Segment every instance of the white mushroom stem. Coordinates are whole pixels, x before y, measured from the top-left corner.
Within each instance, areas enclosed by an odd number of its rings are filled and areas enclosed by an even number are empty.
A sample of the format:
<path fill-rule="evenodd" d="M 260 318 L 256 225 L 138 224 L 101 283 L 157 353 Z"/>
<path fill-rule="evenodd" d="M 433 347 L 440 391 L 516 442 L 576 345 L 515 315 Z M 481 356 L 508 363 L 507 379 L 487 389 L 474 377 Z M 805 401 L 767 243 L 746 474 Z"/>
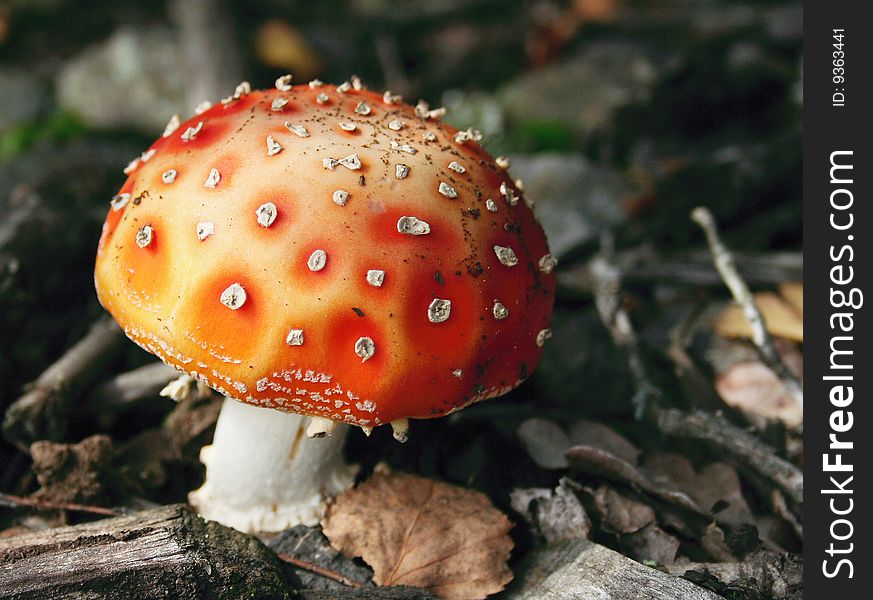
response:
<path fill-rule="evenodd" d="M 330 435 L 317 438 L 307 437 L 306 432 L 311 418 L 248 404 L 226 397 L 217 422 L 213 444 L 203 448 L 200 457 L 206 468 L 206 480 L 202 487 L 189 494 L 189 502 L 203 517 L 248 533 L 259 532 L 277 532 L 299 524 L 311 526 L 317 524 L 323 515 L 326 501 L 351 485 L 356 468 L 343 463 L 342 450 L 348 426 L 338 423 Z"/>

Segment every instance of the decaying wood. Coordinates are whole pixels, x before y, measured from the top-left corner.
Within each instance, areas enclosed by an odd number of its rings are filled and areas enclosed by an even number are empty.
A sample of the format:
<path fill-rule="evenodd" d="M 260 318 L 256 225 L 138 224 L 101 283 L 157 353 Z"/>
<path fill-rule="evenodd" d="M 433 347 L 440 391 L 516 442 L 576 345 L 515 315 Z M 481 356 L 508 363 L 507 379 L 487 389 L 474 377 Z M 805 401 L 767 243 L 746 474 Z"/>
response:
<path fill-rule="evenodd" d="M 24 394 L 7 409 L 3 423 L 3 435 L 26 454 L 32 442 L 38 440 L 60 440 L 64 433 L 70 404 L 105 368 L 123 346 L 125 339 L 119 327 L 111 318 L 106 317 L 96 322 L 85 337 L 68 350 L 62 357 L 46 369 Z"/>
<path fill-rule="evenodd" d="M 741 591 L 750 597 L 757 595 L 780 600 L 802 598 L 802 584 L 803 564 L 800 556 L 792 554 L 761 551 L 739 562 L 717 563 L 678 563 L 667 567 L 671 574 L 702 580 L 709 578 L 715 579 L 720 585 L 736 594 Z"/>
<path fill-rule="evenodd" d="M 204 598 L 288 598 L 290 594 L 278 558 L 256 539 L 213 522 L 206 522 L 183 505 L 172 505 L 127 516 L 0 539 L 0 598 L 14 598 L 18 600 L 73 599 Z"/>
<path fill-rule="evenodd" d="M 588 598 L 602 600 L 722 600 L 720 596 L 681 578 L 675 577 L 646 566 L 605 547 L 589 541 L 575 541 L 548 547 L 534 552 L 526 567 L 522 571 L 525 575 L 520 583 L 507 597 L 511 600 L 576 600 Z"/>

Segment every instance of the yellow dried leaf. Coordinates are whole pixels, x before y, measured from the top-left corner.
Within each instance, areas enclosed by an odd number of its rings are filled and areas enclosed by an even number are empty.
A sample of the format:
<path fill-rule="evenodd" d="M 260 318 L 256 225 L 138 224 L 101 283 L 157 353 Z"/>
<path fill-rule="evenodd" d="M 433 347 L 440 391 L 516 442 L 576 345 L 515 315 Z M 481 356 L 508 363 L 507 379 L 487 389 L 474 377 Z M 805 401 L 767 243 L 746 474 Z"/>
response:
<path fill-rule="evenodd" d="M 365 482 L 339 496 L 329 508 L 322 522 L 322 527 L 332 546 L 347 556 L 359 556 L 374 569 L 374 581 L 380 585 L 407 585 L 425 588 L 446 600 L 477 600 L 502 590 L 513 577 L 506 564 L 513 543 L 508 533 L 512 525 L 508 518 L 494 507 L 484 494 L 428 479 L 401 473 L 377 473 Z"/>
<path fill-rule="evenodd" d="M 802 317 L 803 315 L 803 284 L 799 282 L 788 282 L 780 285 L 779 291 L 782 296 L 795 311 Z"/>
<path fill-rule="evenodd" d="M 322 61 L 315 50 L 298 30 L 280 19 L 272 19 L 261 25 L 255 34 L 254 43 L 255 53 L 260 61 L 270 67 L 291 72 L 294 76 L 295 83 L 301 83 L 319 74 L 323 69 Z"/>
<path fill-rule="evenodd" d="M 798 312 L 792 305 L 780 296 L 772 292 L 759 292 L 754 295 L 755 300 L 765 320 L 768 331 L 773 335 L 801 342 L 803 341 L 803 331 L 802 312 Z M 715 323 L 715 330 L 719 335 L 732 338 L 751 338 L 752 331 L 739 305 L 733 304 L 722 311 Z M 800 304 L 802 308 L 802 290 Z"/>

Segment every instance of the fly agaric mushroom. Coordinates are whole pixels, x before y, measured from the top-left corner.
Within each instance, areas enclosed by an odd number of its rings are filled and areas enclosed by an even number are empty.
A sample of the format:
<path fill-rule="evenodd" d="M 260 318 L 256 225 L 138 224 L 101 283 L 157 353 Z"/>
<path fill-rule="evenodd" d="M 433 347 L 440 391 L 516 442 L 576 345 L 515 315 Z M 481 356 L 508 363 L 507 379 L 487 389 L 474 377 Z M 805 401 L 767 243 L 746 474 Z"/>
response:
<path fill-rule="evenodd" d="M 241 83 L 234 95 L 183 122 L 174 116 L 161 137 L 125 170 L 130 176 L 112 201 L 98 247 L 95 278 L 99 299 L 133 341 L 174 367 L 226 396 L 212 446 L 205 447 L 206 483 L 189 498 L 204 516 L 243 530 L 275 531 L 297 523 L 315 524 L 323 512 L 323 499 L 351 484 L 353 471 L 342 462 L 341 449 L 348 424 L 369 430 L 390 422 L 396 439 L 405 440 L 409 418 L 435 418 L 509 391 L 532 373 L 547 337 L 556 281 L 544 234 L 501 160 L 494 161 L 479 145 L 477 131 L 459 131 L 439 121 L 441 110 L 403 104 L 397 96 L 367 91 L 357 82 L 336 87 L 317 82 L 293 87 L 285 76 L 272 89 L 256 91 Z"/>

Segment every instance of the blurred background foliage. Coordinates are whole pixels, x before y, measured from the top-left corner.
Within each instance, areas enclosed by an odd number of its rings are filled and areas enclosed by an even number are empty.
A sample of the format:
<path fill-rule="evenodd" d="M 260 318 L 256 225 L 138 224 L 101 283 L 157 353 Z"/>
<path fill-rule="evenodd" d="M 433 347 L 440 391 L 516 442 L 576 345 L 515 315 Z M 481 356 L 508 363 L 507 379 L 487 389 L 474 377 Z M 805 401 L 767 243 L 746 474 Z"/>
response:
<path fill-rule="evenodd" d="M 447 107 L 450 124 L 481 129 L 489 152 L 512 156 L 512 176 L 522 178 L 564 269 L 596 252 L 603 232 L 611 232 L 618 248 L 641 248 L 666 260 L 703 242 L 687 215 L 693 206 L 706 203 L 715 214 L 730 245 L 743 251 L 799 250 L 801 239 L 801 3 L 797 0 L 335 0 L 305 2 L 272 0 L 0 0 L 0 410 L 6 406 L 101 314 L 91 286 L 94 251 L 109 199 L 123 181 L 122 167 L 154 139 L 172 114 L 190 115 L 199 100 L 225 97 L 242 78 L 256 87 L 271 86 L 278 75 L 291 71 L 298 83 L 316 77 L 336 84 L 357 73 L 369 86 Z M 516 394 L 537 394 L 538 388 L 563 392 L 540 395 L 540 408 L 606 414 L 628 412 L 631 383 L 588 298 L 562 294 L 555 317 L 555 336 L 535 380 Z M 631 296 L 631 310 L 642 326 L 656 325 L 677 293 L 656 285 Z M 486 414 L 510 413 L 511 400 L 474 407 L 457 416 L 457 427 Z M 131 344 L 123 368 L 140 365 L 148 358 Z M 458 479 L 468 478 L 478 450 L 471 448 Z M 430 454 L 405 453 L 425 462 Z M 604 382 L 592 391 L 590 381 Z"/>

